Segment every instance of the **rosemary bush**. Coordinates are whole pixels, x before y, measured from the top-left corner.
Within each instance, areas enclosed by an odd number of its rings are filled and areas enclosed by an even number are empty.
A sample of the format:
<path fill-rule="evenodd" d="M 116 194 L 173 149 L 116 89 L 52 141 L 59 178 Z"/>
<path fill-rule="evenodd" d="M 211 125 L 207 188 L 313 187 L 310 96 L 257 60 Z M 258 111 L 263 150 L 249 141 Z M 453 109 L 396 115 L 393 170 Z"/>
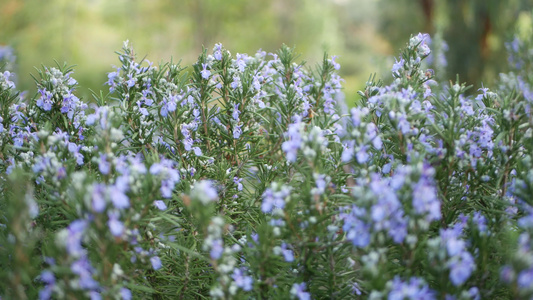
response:
<path fill-rule="evenodd" d="M 204 50 L 194 65 L 187 69 L 173 62 L 157 65 L 137 58 L 128 41 L 117 54 L 121 65 L 108 74 L 108 91 L 95 94 L 92 100 L 77 98 L 73 68 L 63 65 L 42 68 L 34 78 L 39 92 L 32 97 L 22 96 L 16 89 L 11 71 L 14 55 L 5 58 L 0 79 L 0 296 L 6 299 L 202 299 L 327 299 L 361 298 L 380 299 L 528 299 L 533 296 L 533 160 L 533 122 L 531 108 L 533 101 L 533 41 L 516 39 L 508 45 L 513 73 L 503 74 L 493 89 L 484 88 L 467 95 L 468 86 L 460 82 L 440 82 L 437 71 L 445 65 L 444 41 L 433 41 L 437 51 L 431 52 L 432 41 L 427 33 L 412 36 L 392 68 L 392 81 L 386 84 L 371 77 L 351 111 L 345 106 L 336 58 L 325 55 L 321 65 L 308 69 L 291 48 L 284 46 L 276 53 L 232 54 L 218 43 L 211 51 Z"/>

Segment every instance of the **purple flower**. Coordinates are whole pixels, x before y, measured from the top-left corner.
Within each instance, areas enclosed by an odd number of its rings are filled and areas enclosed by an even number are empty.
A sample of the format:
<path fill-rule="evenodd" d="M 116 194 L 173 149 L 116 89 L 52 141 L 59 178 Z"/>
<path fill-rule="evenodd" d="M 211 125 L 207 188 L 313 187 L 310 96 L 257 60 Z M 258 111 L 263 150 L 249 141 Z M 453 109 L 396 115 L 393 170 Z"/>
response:
<path fill-rule="evenodd" d="M 108 216 L 109 216 L 108 224 L 110 231 L 114 237 L 121 237 L 124 231 L 124 225 L 119 219 L 119 218 L 118 214 L 109 212 Z"/>
<path fill-rule="evenodd" d="M 424 283 L 424 281 L 418 278 L 414 277 L 410 278 L 408 282 L 403 282 L 397 275 L 392 282 L 392 286 L 391 290 L 388 295 L 388 300 L 402 300 L 406 299 L 417 300 L 423 300 L 436 299 L 435 292 L 429 289 L 428 285 Z"/>
<path fill-rule="evenodd" d="M 75 153 L 74 154 L 75 159 L 76 157 L 76 162 L 79 166 L 83 165 L 84 161 L 84 157 L 81 153 L 77 152 Z"/>
<path fill-rule="evenodd" d="M 262 196 L 263 200 L 262 203 L 261 208 L 264 213 L 270 213 L 274 208 L 279 209 L 283 209 L 285 205 L 285 200 L 290 194 L 290 187 L 284 186 L 278 191 L 276 191 L 272 188 L 267 188 Z"/>
<path fill-rule="evenodd" d="M 343 220 L 343 231 L 346 232 L 346 239 L 351 240 L 354 246 L 358 247 L 363 248 L 369 245 L 370 241 L 370 225 L 361 220 L 367 215 L 367 211 L 363 208 L 358 207 L 354 205 L 350 212 L 345 212 L 349 209 L 345 208 L 344 207 L 339 215 L 339 219 Z"/>
<path fill-rule="evenodd" d="M 68 147 L 67 147 L 69 152 L 74 153 L 78 152 L 79 146 L 74 143 L 70 142 L 67 142 Z"/>
<path fill-rule="evenodd" d="M 192 147 L 193 150 L 196 156 L 201 156 L 202 154 L 202 150 L 198 147 Z"/>
<path fill-rule="evenodd" d="M 340 64 L 336 62 L 336 59 L 339 57 L 335 55 L 333 56 L 332 56 L 331 60 L 331 64 L 332 64 L 335 70 L 339 70 L 341 66 L 340 65 Z"/>
<path fill-rule="evenodd" d="M 426 221 L 431 222 L 435 220 L 439 220 L 441 217 L 440 202 L 437 196 L 437 191 L 431 182 L 427 179 L 422 178 L 419 182 L 414 185 L 413 190 L 413 201 L 412 203 L 416 213 L 420 215 L 426 215 Z"/>
<path fill-rule="evenodd" d="M 257 233 L 253 232 L 250 236 L 255 243 L 255 244 L 259 244 L 259 235 Z M 250 243 L 249 245 L 251 245 Z"/>
<path fill-rule="evenodd" d="M 463 95 L 459 95 L 459 100 L 461 107 L 462 112 L 463 112 L 467 115 L 471 116 L 474 115 L 475 112 L 471 102 L 471 99 L 469 98 L 465 98 Z"/>
<path fill-rule="evenodd" d="M 239 139 L 242 133 L 242 128 L 241 130 L 242 125 L 236 125 L 233 129 L 233 135 L 234 139 Z"/>
<path fill-rule="evenodd" d="M 79 285 L 82 289 L 89 290 L 93 290 L 98 288 L 99 284 L 93 278 L 93 268 L 90 263 L 87 257 L 83 257 L 76 261 L 71 264 L 71 271 L 79 276 Z"/>
<path fill-rule="evenodd" d="M 261 83 L 263 82 L 264 78 L 263 76 L 259 75 L 254 75 L 253 78 L 252 86 L 255 91 L 260 91 L 261 89 Z"/>
<path fill-rule="evenodd" d="M 369 114 L 369 112 L 368 108 L 365 107 L 361 108 L 355 107 L 350 110 L 351 116 L 351 120 L 354 127 L 359 127 L 361 123 L 361 118 Z"/>
<path fill-rule="evenodd" d="M 315 181 L 316 186 L 317 187 L 312 190 L 316 194 L 322 195 L 325 191 L 327 185 L 326 180 L 326 175 L 322 174 L 315 174 L 317 173 L 313 174 L 313 177 Z"/>
<path fill-rule="evenodd" d="M 174 189 L 176 183 L 180 182 L 180 176 L 179 171 L 175 169 L 176 165 L 176 162 L 166 159 L 162 159 L 160 163 L 154 163 L 150 168 L 150 173 L 154 175 L 158 175 L 161 179 L 161 189 L 160 187 L 161 195 L 165 198 L 170 198 Z"/>
<path fill-rule="evenodd" d="M 232 83 L 230 85 L 231 88 L 234 89 L 238 88 L 240 84 L 240 77 L 238 76 L 234 76 L 233 79 Z"/>
<path fill-rule="evenodd" d="M 450 269 L 450 276 L 449 274 L 450 279 L 455 286 L 459 286 L 463 284 L 471 275 L 475 268 L 475 263 L 473 258 L 471 254 L 467 251 L 463 251 L 457 256 L 453 257 L 449 263 Z M 529 282 L 532 283 L 531 279 Z"/>
<path fill-rule="evenodd" d="M 296 297 L 300 300 L 309 300 L 312 298 L 311 297 L 310 293 L 306 292 L 306 284 L 303 282 L 299 284 L 296 283 L 294 284 L 293 285 L 290 292 L 292 295 Z"/>
<path fill-rule="evenodd" d="M 15 88 L 15 84 L 14 82 L 9 80 L 9 77 L 11 77 L 11 72 L 7 71 L 5 71 L 2 75 L 0 72 L 0 81 L 4 81 L 7 86 L 8 89 L 13 89 Z M 2 58 L 0 55 L 0 60 L 1 62 Z"/>
<path fill-rule="evenodd" d="M 374 230 L 379 231 L 386 230 L 395 243 L 402 243 L 407 233 L 407 219 L 404 215 L 403 207 L 395 192 L 395 186 L 401 187 L 403 183 L 405 174 L 402 174 L 402 170 L 399 168 L 392 179 L 383 178 L 376 174 L 372 174 L 372 180 L 370 183 L 370 188 L 371 190 L 377 198 L 376 203 L 370 208 L 370 213 L 373 223 Z"/>
<path fill-rule="evenodd" d="M 477 287 L 473 287 L 468 290 L 469 297 L 470 296 L 473 300 L 480 300 L 481 298 L 479 293 L 479 289 Z"/>
<path fill-rule="evenodd" d="M 247 54 L 241 54 L 237 53 L 236 56 L 236 64 L 240 72 L 243 73 L 245 69 L 246 65 L 246 63 L 245 59 L 249 58 Z"/>
<path fill-rule="evenodd" d="M 518 274 L 517 282 L 519 287 L 524 289 L 528 289 L 532 287 L 533 287 L 533 268 L 531 268 L 523 271 Z"/>
<path fill-rule="evenodd" d="M 166 109 L 169 112 L 173 112 L 175 111 L 177 107 L 177 103 L 178 97 L 177 95 L 171 95 L 170 97 L 166 98 L 164 98 L 164 101 Z"/>
<path fill-rule="evenodd" d="M 129 199 L 127 195 L 121 190 L 119 189 L 115 186 L 111 186 L 110 189 L 110 194 L 109 196 L 115 208 L 120 209 L 124 209 L 129 207 L 130 205 Z"/>
<path fill-rule="evenodd" d="M 88 225 L 86 220 L 79 219 L 72 222 L 67 228 L 67 234 L 68 232 L 66 243 L 66 248 L 68 253 L 73 256 L 79 256 L 86 253 L 81 244 L 84 233 Z"/>
<path fill-rule="evenodd" d="M 236 176 L 235 176 L 233 180 L 236 185 L 237 185 L 237 189 L 238 191 L 242 191 L 243 189 L 243 184 L 241 183 L 243 179 L 244 178 L 240 178 Z"/>
<path fill-rule="evenodd" d="M 129 88 L 133 87 L 136 83 L 136 78 L 132 77 L 132 74 L 128 74 L 128 78 L 130 78 L 125 82 L 127 83 L 127 87 Z"/>
<path fill-rule="evenodd" d="M 215 59 L 220 61 L 221 59 L 222 61 L 222 44 L 218 43 L 216 44 L 215 45 L 213 49 L 214 53 L 214 55 Z"/>
<path fill-rule="evenodd" d="M 37 99 L 36 105 L 46 111 L 50 111 L 52 107 L 52 100 L 53 94 L 45 89 L 40 89 L 38 90 L 41 95 L 40 98 Z"/>
<path fill-rule="evenodd" d="M 294 255 L 292 250 L 288 249 L 288 247 L 286 243 L 282 243 L 281 246 L 281 252 L 284 257 L 285 261 L 288 262 L 293 262 L 294 260 Z"/>
<path fill-rule="evenodd" d="M 101 213 L 105 210 L 106 206 L 106 201 L 105 197 L 106 189 L 105 185 L 101 184 L 96 184 L 93 186 L 92 197 L 92 207 L 95 212 L 100 213 Z"/>
<path fill-rule="evenodd" d="M 184 138 L 182 141 L 183 144 L 186 151 L 190 151 L 192 150 L 192 146 L 194 142 L 192 139 L 193 138 L 187 137 L 189 138 Z"/>
<path fill-rule="evenodd" d="M 342 162 L 346 163 L 351 161 L 353 156 L 355 144 L 355 142 L 354 140 L 350 140 L 343 144 L 343 151 L 341 155 L 341 158 Z"/>
<path fill-rule="evenodd" d="M 64 167 L 59 167 L 57 170 L 57 179 L 63 179 L 65 178 L 67 174 L 66 173 L 66 168 Z"/>
<path fill-rule="evenodd" d="M 194 186 L 191 192 L 191 198 L 199 201 L 205 205 L 209 204 L 208 203 L 216 201 L 218 198 L 218 193 L 215 187 L 214 186 L 212 181 L 208 180 L 203 180 L 194 184 Z"/>
<path fill-rule="evenodd" d="M 44 270 L 43 272 L 42 270 L 40 277 L 41 281 L 47 284 L 52 285 L 55 283 L 55 278 L 54 274 L 50 271 L 48 270 Z"/>
<path fill-rule="evenodd" d="M 288 126 L 288 130 L 286 134 L 285 134 L 288 138 L 288 140 L 282 143 L 282 149 L 285 153 L 289 162 L 295 162 L 297 157 L 297 152 L 302 146 L 303 141 L 302 137 L 300 133 L 301 121 L 301 117 L 297 116 L 294 116 L 294 122 Z"/>
<path fill-rule="evenodd" d="M 202 63 L 203 70 L 200 72 L 203 79 L 209 79 L 209 78 L 211 74 L 211 73 L 208 69 L 207 71 L 207 66 L 209 65 Z"/>
<path fill-rule="evenodd" d="M 44 288 L 39 291 L 39 300 L 47 300 L 51 299 L 52 294 L 53 290 L 54 289 L 50 286 L 45 286 Z"/>
<path fill-rule="evenodd" d="M 500 277 L 503 282 L 508 284 L 512 282 L 514 277 L 514 271 L 512 267 L 508 265 L 506 265 L 501 269 L 500 273 Z"/>
<path fill-rule="evenodd" d="M 243 268 L 236 268 L 233 273 L 232 276 L 236 286 L 244 290 L 245 291 L 251 291 L 252 289 L 253 280 L 252 277 L 244 275 L 247 269 Z"/>
<path fill-rule="evenodd" d="M 115 83 L 115 79 L 118 78 L 120 69 L 119 68 L 116 72 L 112 72 L 108 73 L 108 81 L 105 83 L 110 86 L 110 91 L 113 92 L 116 85 Z"/>
<path fill-rule="evenodd" d="M 482 149 L 475 143 L 473 143 L 470 145 L 469 154 L 473 157 L 477 158 L 481 157 L 482 153 Z"/>
<path fill-rule="evenodd" d="M 167 209 L 167 205 L 161 200 L 155 200 L 154 202 L 154 206 L 156 206 L 159 210 L 163 211 Z"/>
<path fill-rule="evenodd" d="M 129 170 L 125 170 L 124 172 L 125 173 L 120 176 L 116 178 L 114 185 L 110 187 L 110 188 L 118 190 L 123 192 L 127 192 L 129 189 Z"/>
<path fill-rule="evenodd" d="M 335 101 L 332 97 L 330 93 L 325 93 L 324 98 L 324 112 L 330 114 L 334 113 L 335 111 L 334 107 Z"/>
<path fill-rule="evenodd" d="M 365 136 L 366 140 L 371 141 L 372 141 L 372 145 L 378 150 L 380 150 L 382 146 L 382 141 L 378 133 L 376 125 L 373 123 L 369 123 L 366 127 L 366 131 Z"/>
<path fill-rule="evenodd" d="M 397 61 L 396 59 L 396 63 L 395 63 L 392 68 L 392 72 L 395 73 L 399 71 L 403 68 L 405 61 L 402 57 L 400 60 L 401 61 Z"/>
<path fill-rule="evenodd" d="M 232 113 L 232 117 L 233 119 L 238 121 L 239 119 L 240 111 L 238 109 L 240 104 L 234 104 L 234 108 Z"/>
<path fill-rule="evenodd" d="M 56 263 L 55 259 L 51 257 L 44 257 L 44 262 L 50 266 L 54 266 Z"/>
<path fill-rule="evenodd" d="M 110 170 L 110 164 L 107 160 L 107 156 L 106 154 L 102 154 L 100 155 L 99 166 L 99 170 L 102 174 L 106 175 L 109 174 Z"/>
<path fill-rule="evenodd" d="M 417 51 L 418 55 L 422 56 L 423 57 L 428 56 L 431 52 L 431 51 L 428 45 L 431 44 L 431 37 L 426 33 L 419 33 L 418 35 L 411 38 L 410 41 L 409 46 L 412 47 L 417 47 L 415 48 Z"/>
<path fill-rule="evenodd" d="M 222 256 L 224 248 L 222 239 L 216 239 L 212 241 L 212 243 L 210 253 L 210 255 L 211 259 L 216 260 L 220 259 Z"/>
<path fill-rule="evenodd" d="M 466 245 L 464 241 L 460 239 L 460 235 L 462 230 L 462 226 L 459 231 L 459 227 L 453 227 L 455 228 L 441 229 L 440 234 L 443 243 L 444 243 L 448 253 L 450 256 L 454 256 L 458 255 L 465 250 Z"/>
<path fill-rule="evenodd" d="M 158 256 L 154 256 L 150 258 L 150 260 L 152 267 L 154 270 L 158 270 L 162 267 L 162 263 L 160 258 Z"/>
<path fill-rule="evenodd" d="M 167 117 L 168 115 L 168 109 L 166 103 L 163 101 L 161 106 L 160 113 L 162 117 Z"/>
<path fill-rule="evenodd" d="M 407 117 L 403 114 L 401 114 L 398 118 L 398 125 L 397 123 L 398 128 L 404 135 L 410 132 L 410 124 L 406 118 Z"/>
<path fill-rule="evenodd" d="M 477 225 L 478 229 L 482 234 L 487 232 L 488 231 L 487 226 L 486 219 L 482 213 L 478 211 L 473 212 L 472 221 Z"/>
<path fill-rule="evenodd" d="M 121 288 L 120 293 L 121 296 L 123 300 L 130 300 L 132 299 L 132 295 L 131 291 L 127 288 L 123 288 L 125 287 Z"/>
<path fill-rule="evenodd" d="M 108 107 L 104 106 L 100 107 L 96 107 L 94 113 L 87 116 L 86 123 L 86 125 L 93 126 L 99 119 L 99 124 L 101 128 L 102 129 L 106 129 L 108 126 Z"/>
<path fill-rule="evenodd" d="M 366 152 L 367 146 L 364 145 L 360 147 L 356 154 L 356 158 L 358 163 L 361 164 L 366 163 L 370 157 L 370 155 Z"/>

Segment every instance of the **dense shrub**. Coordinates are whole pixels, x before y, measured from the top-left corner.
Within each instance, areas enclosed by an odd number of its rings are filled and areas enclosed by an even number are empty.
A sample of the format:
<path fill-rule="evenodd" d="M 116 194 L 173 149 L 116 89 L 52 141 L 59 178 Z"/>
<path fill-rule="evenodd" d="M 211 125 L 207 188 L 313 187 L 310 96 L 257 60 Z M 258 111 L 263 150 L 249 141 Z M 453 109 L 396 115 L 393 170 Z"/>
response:
<path fill-rule="evenodd" d="M 438 68 L 446 64 L 442 53 L 431 54 L 429 35 L 413 35 L 392 69 L 393 80 L 387 85 L 371 77 L 354 108 L 348 111 L 344 102 L 336 58 L 325 55 L 322 64 L 310 69 L 285 45 L 276 54 L 232 55 L 218 43 L 211 52 L 204 51 L 189 71 L 172 62 L 157 65 L 137 58 L 127 41 L 119 55 L 121 65 L 108 75 L 109 92 L 96 93 L 93 100 L 77 98 L 73 69 L 67 66 L 43 67 L 36 76 L 37 95 L 22 98 L 8 70 L 0 72 L 0 153 L 1 163 L 0 232 L 0 295 L 6 298 L 82 299 L 180 298 L 264 299 L 311 298 L 465 299 L 528 298 L 533 297 L 533 213 L 532 66 L 530 41 L 517 39 L 508 45 L 514 73 L 503 74 L 493 91 L 485 87 L 470 97 L 467 86 L 459 82 L 439 83 Z"/>

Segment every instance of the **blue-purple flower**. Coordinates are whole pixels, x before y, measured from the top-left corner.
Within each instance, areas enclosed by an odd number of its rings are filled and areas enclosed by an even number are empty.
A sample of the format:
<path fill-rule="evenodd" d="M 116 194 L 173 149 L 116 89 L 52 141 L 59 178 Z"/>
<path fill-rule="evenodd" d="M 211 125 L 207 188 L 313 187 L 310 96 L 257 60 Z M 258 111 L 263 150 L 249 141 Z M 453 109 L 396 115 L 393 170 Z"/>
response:
<path fill-rule="evenodd" d="M 85 220 L 79 219 L 72 222 L 67 228 L 66 247 L 68 254 L 77 257 L 81 255 L 85 254 L 85 250 L 82 246 L 82 240 L 84 236 L 85 231 L 89 223 Z"/>
<path fill-rule="evenodd" d="M 303 282 L 299 284 L 297 283 L 293 284 L 293 285 L 290 292 L 291 294 L 292 295 L 296 297 L 300 300 L 310 300 L 311 298 L 311 296 L 309 292 L 306 292 L 306 287 L 307 289 L 305 282 Z"/>
<path fill-rule="evenodd" d="M 250 276 L 245 275 L 247 269 L 243 268 L 236 268 L 232 274 L 232 278 L 236 286 L 244 290 L 245 291 L 251 291 L 253 287 L 252 285 L 253 283 L 253 278 Z"/>
<path fill-rule="evenodd" d="M 285 201 L 290 194 L 291 189 L 287 186 L 281 186 L 278 191 L 277 185 L 274 185 L 270 188 L 266 189 L 262 196 L 263 200 L 261 208 L 264 213 L 270 213 L 274 209 L 283 209 L 285 205 Z"/>
<path fill-rule="evenodd" d="M 164 211 L 167 209 L 167 206 L 164 201 L 160 200 L 155 200 L 154 202 L 154 206 L 159 209 L 159 210 Z"/>
<path fill-rule="evenodd" d="M 294 260 L 294 255 L 293 251 L 289 249 L 287 244 L 286 243 L 282 243 L 281 246 L 281 253 L 283 256 L 285 261 L 288 262 L 293 262 Z"/>
<path fill-rule="evenodd" d="M 109 229 L 112 235 L 116 237 L 120 237 L 124 233 L 125 227 L 123 223 L 119 219 L 119 214 L 115 212 L 109 212 L 108 215 L 109 218 L 108 223 Z"/>
<path fill-rule="evenodd" d="M 161 259 L 157 256 L 152 256 L 150 259 L 151 264 L 153 269 L 155 270 L 159 270 L 162 266 L 162 264 Z"/>
<path fill-rule="evenodd" d="M 212 181 L 208 180 L 203 180 L 196 183 L 191 191 L 191 198 L 195 200 L 199 201 L 203 204 L 206 205 L 217 200 L 218 198 L 218 193 Z"/>
<path fill-rule="evenodd" d="M 420 278 L 412 277 L 408 281 L 404 282 L 397 275 L 392 282 L 389 282 L 391 289 L 388 295 L 388 300 L 403 300 L 407 299 L 412 300 L 425 300 L 436 299 L 436 293 L 430 289 L 426 283 Z"/>
<path fill-rule="evenodd" d="M 203 68 L 201 72 L 200 72 L 203 79 L 209 79 L 209 78 L 211 74 L 211 72 L 207 69 L 208 65 L 206 63 L 202 63 L 202 68 Z"/>
<path fill-rule="evenodd" d="M 370 244 L 371 236 L 370 232 L 371 226 L 363 220 L 367 216 L 367 212 L 364 208 L 358 207 L 354 205 L 350 208 L 345 208 L 341 209 L 341 214 L 340 212 L 339 217 L 343 222 L 343 231 L 346 232 L 346 239 L 352 242 L 355 247 L 364 248 Z"/>
<path fill-rule="evenodd" d="M 220 259 L 222 256 L 224 249 L 224 247 L 222 239 L 216 239 L 212 241 L 211 246 L 210 255 L 211 259 L 216 260 Z"/>
<path fill-rule="evenodd" d="M 297 157 L 298 150 L 302 147 L 303 141 L 301 134 L 301 128 L 303 125 L 300 117 L 296 115 L 293 118 L 294 122 L 289 125 L 286 135 L 288 139 L 282 143 L 282 149 L 285 153 L 289 162 L 295 162 Z"/>

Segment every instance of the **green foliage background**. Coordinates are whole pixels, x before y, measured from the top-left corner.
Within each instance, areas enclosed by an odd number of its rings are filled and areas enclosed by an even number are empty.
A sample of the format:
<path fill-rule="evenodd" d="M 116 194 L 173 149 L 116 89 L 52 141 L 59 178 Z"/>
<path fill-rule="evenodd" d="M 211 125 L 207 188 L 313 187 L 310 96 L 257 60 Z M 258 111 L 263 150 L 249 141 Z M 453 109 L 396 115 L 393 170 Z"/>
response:
<path fill-rule="evenodd" d="M 379 77 L 386 76 L 392 63 L 392 55 L 403 46 L 410 34 L 420 32 L 441 33 L 450 46 L 449 65 L 446 78 L 454 79 L 457 72 L 464 81 L 480 86 L 481 80 L 489 84 L 505 67 L 506 59 L 504 43 L 516 27 L 530 23 L 532 4 L 527 0 L 473 0 L 469 1 L 405 0 L 234 0 L 230 1 L 214 0 L 153 0 L 149 1 L 131 0 L 1 0 L 0 5 L 0 45 L 14 46 L 18 59 L 18 87 L 36 93 L 30 73 L 36 74 L 34 66 L 54 65 L 54 60 L 77 65 L 74 76 L 83 88 L 79 92 L 85 99 L 90 95 L 89 88 L 96 91 L 106 88 L 101 85 L 107 80 L 106 75 L 118 62 L 113 52 L 121 47 L 123 40 L 130 39 L 140 56 L 156 62 L 172 58 L 183 60 L 183 65 L 190 65 L 204 46 L 210 48 L 219 41 L 234 53 L 253 53 L 261 48 L 272 53 L 284 43 L 296 47 L 296 51 L 316 60 L 307 62 L 313 65 L 320 60 L 324 51 L 340 56 L 341 75 L 346 81 L 345 87 L 348 99 L 354 98 L 357 90 L 361 89 L 371 73 L 377 72 Z"/>

